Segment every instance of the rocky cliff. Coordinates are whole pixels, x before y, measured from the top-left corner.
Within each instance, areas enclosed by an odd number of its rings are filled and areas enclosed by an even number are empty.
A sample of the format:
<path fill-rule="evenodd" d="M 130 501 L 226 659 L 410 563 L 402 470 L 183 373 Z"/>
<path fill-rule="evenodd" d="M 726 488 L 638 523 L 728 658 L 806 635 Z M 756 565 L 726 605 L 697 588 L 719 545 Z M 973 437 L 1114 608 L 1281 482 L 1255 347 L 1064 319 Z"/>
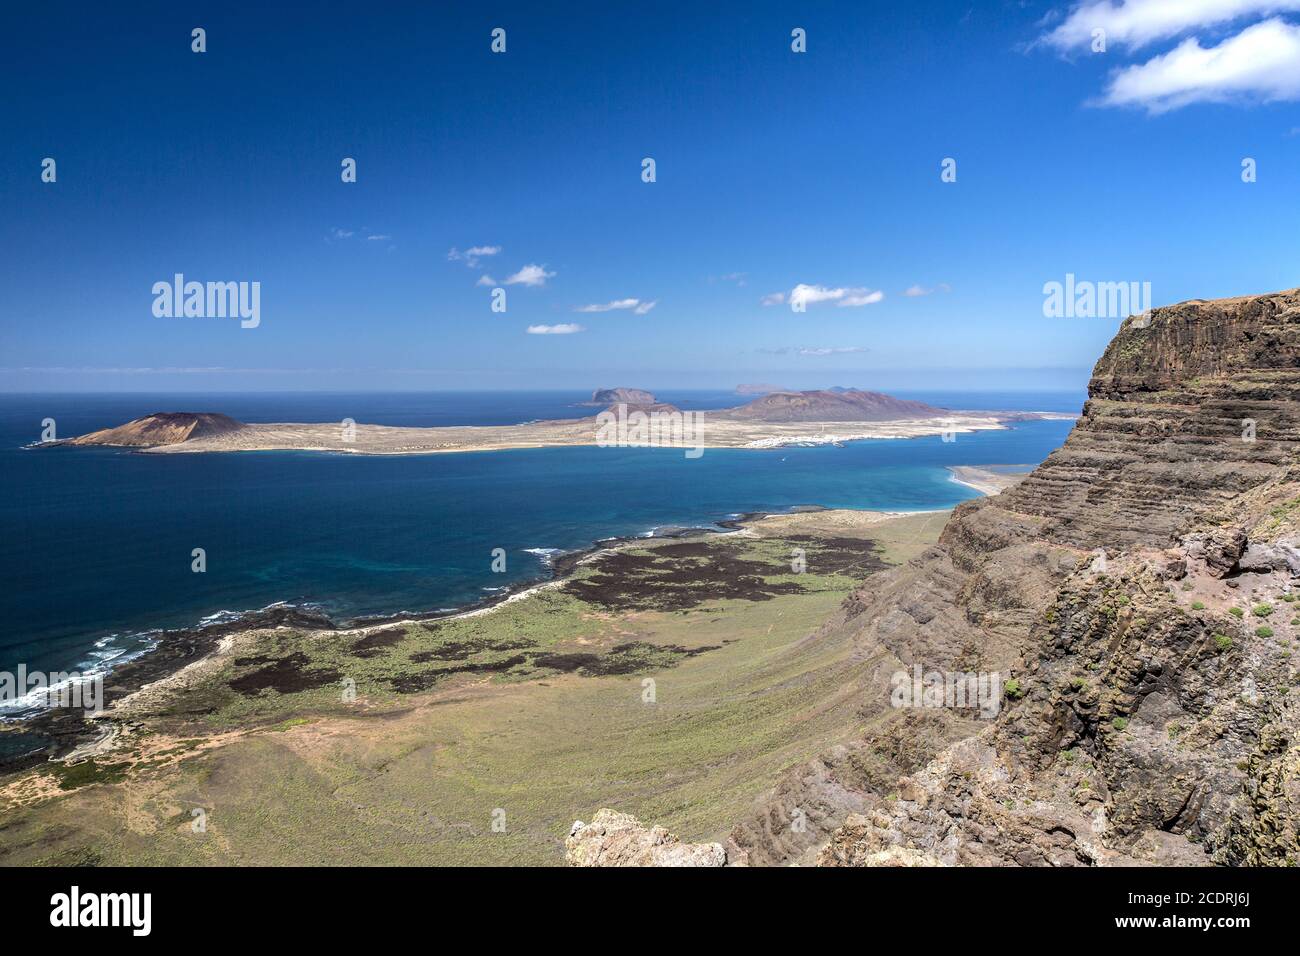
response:
<path fill-rule="evenodd" d="M 862 737 L 791 770 L 730 833 L 727 863 L 815 862 L 825 865 L 1283 865 L 1300 863 L 1300 682 L 1293 656 L 1300 629 L 1300 290 L 1246 298 L 1187 302 L 1126 320 L 1095 368 L 1083 416 L 1065 444 L 1013 490 L 957 507 L 937 546 L 910 563 L 869 577 L 813 639 L 852 639 L 872 687 L 861 703 Z M 1001 691 L 995 717 L 944 695 L 947 677 L 994 676 Z M 898 694 L 923 684 L 937 693 Z"/>

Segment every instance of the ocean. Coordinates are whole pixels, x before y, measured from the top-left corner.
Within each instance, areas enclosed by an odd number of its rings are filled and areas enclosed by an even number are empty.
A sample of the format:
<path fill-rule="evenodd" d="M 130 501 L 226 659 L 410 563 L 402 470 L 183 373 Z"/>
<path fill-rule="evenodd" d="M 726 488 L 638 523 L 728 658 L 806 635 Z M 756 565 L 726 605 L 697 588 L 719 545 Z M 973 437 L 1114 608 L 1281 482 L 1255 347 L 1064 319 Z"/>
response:
<path fill-rule="evenodd" d="M 528 579 L 546 577 L 552 554 L 586 547 L 606 537 L 643 535 L 672 526 L 707 526 L 746 511 L 783 511 L 798 506 L 899 510 L 945 509 L 977 493 L 952 481 L 944 466 L 1036 464 L 1064 441 L 1072 421 L 1024 422 L 1004 431 L 963 434 L 950 444 L 936 437 L 762 450 L 710 449 L 689 460 L 680 449 L 566 448 L 394 457 L 285 452 L 153 456 L 106 448 L 25 448 L 41 437 L 42 421 L 53 418 L 59 437 L 70 437 L 157 411 L 218 411 L 248 422 L 353 420 L 388 425 L 504 424 L 593 414 L 584 394 L 559 392 L 376 394 L 0 395 L 0 621 L 0 671 L 94 671 L 149 648 L 159 629 L 185 627 L 283 602 L 315 606 L 336 618 L 463 607 Z M 897 393 L 955 409 L 1030 409 L 1078 412 L 1082 393 Z M 695 411 L 743 403 L 731 392 L 665 392 L 659 398 Z M 206 571 L 191 571 L 195 548 L 205 551 Z M 493 550 L 506 552 L 505 571 L 492 571 Z"/>

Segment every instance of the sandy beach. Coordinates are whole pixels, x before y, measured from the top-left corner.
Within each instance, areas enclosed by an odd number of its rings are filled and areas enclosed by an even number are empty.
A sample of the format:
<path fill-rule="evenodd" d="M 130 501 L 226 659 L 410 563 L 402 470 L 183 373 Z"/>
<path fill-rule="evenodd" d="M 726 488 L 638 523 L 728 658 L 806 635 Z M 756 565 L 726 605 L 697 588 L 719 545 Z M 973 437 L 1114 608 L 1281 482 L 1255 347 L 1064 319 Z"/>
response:
<path fill-rule="evenodd" d="M 1008 473 L 975 466 L 950 466 L 951 480 L 976 490 L 985 495 L 994 495 L 1017 484 L 1026 477 L 1027 473 Z"/>

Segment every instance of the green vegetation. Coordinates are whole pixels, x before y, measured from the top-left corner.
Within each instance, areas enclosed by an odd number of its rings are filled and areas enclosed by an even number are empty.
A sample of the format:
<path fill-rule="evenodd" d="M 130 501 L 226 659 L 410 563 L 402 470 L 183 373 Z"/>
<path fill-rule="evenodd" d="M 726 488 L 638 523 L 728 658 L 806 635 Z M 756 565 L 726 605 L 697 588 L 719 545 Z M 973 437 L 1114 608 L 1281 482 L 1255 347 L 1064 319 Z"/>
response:
<path fill-rule="evenodd" d="M 1255 636 L 1262 638 L 1270 638 L 1274 636 L 1274 632 L 1273 629 L 1267 626 L 1261 626 L 1256 628 L 1254 632 Z"/>
<path fill-rule="evenodd" d="M 127 768 L 126 763 L 108 764 L 101 764 L 92 759 L 72 764 L 54 763 L 49 766 L 62 790 L 72 790 L 95 784 L 114 783 L 124 778 Z"/>
<path fill-rule="evenodd" d="M 1013 700 L 1019 699 L 1023 696 L 1024 691 L 1019 680 L 1014 678 L 1005 682 L 1004 689 L 1006 696 Z"/>
<path fill-rule="evenodd" d="M 1264 618 L 1268 617 L 1273 613 L 1274 609 L 1272 605 L 1265 603 L 1255 605 L 1252 609 L 1252 614 L 1257 617 Z"/>
<path fill-rule="evenodd" d="M 1191 605 L 1191 609 L 1199 611 L 1205 609 L 1205 604 L 1200 601 L 1194 601 Z"/>
<path fill-rule="evenodd" d="M 1112 720 L 1112 725 L 1115 730 L 1122 732 L 1127 728 L 1129 722 L 1127 718 L 1123 717 L 1117 717 Z"/>
<path fill-rule="evenodd" d="M 1277 531 L 1286 523 L 1293 523 L 1297 512 L 1300 511 L 1300 496 L 1286 501 L 1275 507 L 1270 512 L 1270 516 L 1261 529 L 1265 536 Z"/>
<path fill-rule="evenodd" d="M 1233 607 L 1228 609 L 1230 614 L 1241 619 L 1244 615 L 1244 609 L 1240 607 Z"/>
<path fill-rule="evenodd" d="M 1220 652 L 1224 652 L 1231 648 L 1233 644 L 1232 639 L 1226 635 L 1221 633 L 1215 633 L 1212 638 Z"/>
<path fill-rule="evenodd" d="M 139 759 L 142 740 L 160 745 L 135 769 L 92 762 L 32 771 L 59 775 L 67 795 L 8 808 L 0 863 L 91 861 L 105 865 L 556 864 L 570 823 L 608 805 L 670 828 L 689 840 L 722 839 L 787 770 L 902 714 L 883 705 L 880 716 L 863 716 L 874 687 L 853 627 L 822 627 L 867 572 L 852 568 L 858 562 L 908 559 L 932 543 L 946 516 L 917 515 L 866 526 L 830 527 L 834 517 L 809 514 L 783 524 L 777 536 L 677 539 L 631 546 L 627 561 L 582 566 L 583 589 L 546 588 L 481 615 L 348 632 L 277 630 L 243 634 L 233 651 L 183 693 L 139 717 L 148 737 L 135 737 L 121 756 Z M 740 560 L 753 596 L 722 596 L 705 580 L 711 566 Z M 642 597 L 665 592 L 640 585 L 674 576 L 675 607 L 649 607 Z M 193 834 L 187 816 L 193 807 L 212 807 L 207 835 Z M 807 574 L 790 574 L 792 548 L 807 552 Z M 493 807 L 506 811 L 506 832 L 491 830 Z M 354 683 L 355 701 L 344 700 L 345 679 Z"/>

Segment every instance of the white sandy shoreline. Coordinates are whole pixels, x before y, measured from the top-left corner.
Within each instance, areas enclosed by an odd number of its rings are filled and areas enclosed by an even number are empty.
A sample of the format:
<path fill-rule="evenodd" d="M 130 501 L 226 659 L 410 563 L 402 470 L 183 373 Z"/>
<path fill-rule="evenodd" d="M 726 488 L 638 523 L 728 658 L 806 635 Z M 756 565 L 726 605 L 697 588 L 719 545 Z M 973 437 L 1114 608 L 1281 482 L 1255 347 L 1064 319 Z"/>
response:
<path fill-rule="evenodd" d="M 995 495 L 1017 484 L 1027 476 L 1028 471 L 1021 473 L 1009 473 L 976 466 L 947 466 L 951 481 L 973 489 L 987 496 Z"/>

